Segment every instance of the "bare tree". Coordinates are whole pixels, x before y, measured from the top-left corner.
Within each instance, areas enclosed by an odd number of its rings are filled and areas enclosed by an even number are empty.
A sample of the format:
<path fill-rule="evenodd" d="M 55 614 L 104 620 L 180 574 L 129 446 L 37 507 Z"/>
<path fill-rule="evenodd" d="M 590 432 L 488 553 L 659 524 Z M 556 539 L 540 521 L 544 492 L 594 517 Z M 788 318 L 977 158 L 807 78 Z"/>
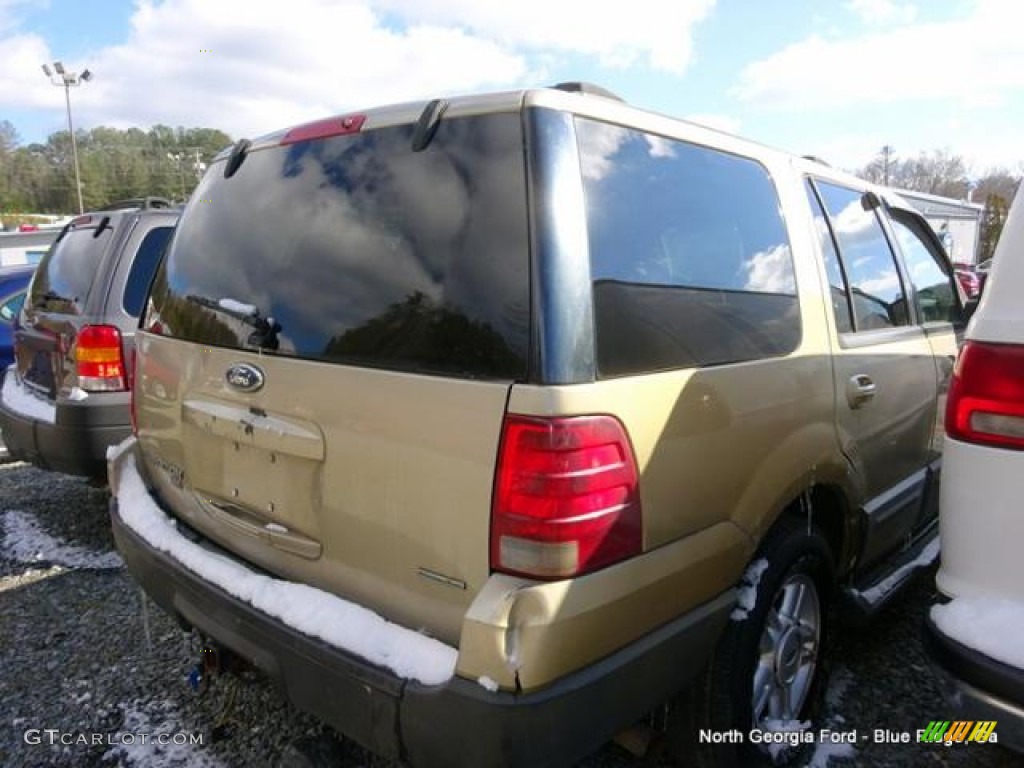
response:
<path fill-rule="evenodd" d="M 873 160 L 856 173 L 862 177 L 879 184 L 942 196 L 962 199 L 966 198 L 970 185 L 967 165 L 962 156 L 956 155 L 947 149 L 921 153 L 912 158 L 902 159 L 896 156 L 891 146 L 885 145 Z"/>

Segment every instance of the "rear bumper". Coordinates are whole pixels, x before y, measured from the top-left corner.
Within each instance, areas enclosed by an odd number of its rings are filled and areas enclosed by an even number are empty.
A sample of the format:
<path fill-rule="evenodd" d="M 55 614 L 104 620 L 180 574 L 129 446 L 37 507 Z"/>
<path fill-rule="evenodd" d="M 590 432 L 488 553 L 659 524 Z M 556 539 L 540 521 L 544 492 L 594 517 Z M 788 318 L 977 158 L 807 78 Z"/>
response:
<path fill-rule="evenodd" d="M 43 468 L 65 473 L 93 477 L 104 477 L 106 472 L 106 452 L 108 447 L 118 444 L 131 434 L 130 415 L 126 397 L 112 404 L 90 402 L 79 404 L 57 404 L 55 423 L 32 418 L 8 408 L 0 400 L 0 430 L 12 458 L 29 462 Z"/>
<path fill-rule="evenodd" d="M 735 602 L 731 590 L 606 658 L 539 691 L 526 694 L 487 690 L 476 682 L 455 676 L 442 685 L 430 686 L 402 678 L 355 655 L 304 634 L 208 582 L 164 552 L 157 550 L 124 522 L 115 496 L 110 505 L 114 537 L 130 572 L 158 605 L 186 626 L 192 626 L 263 670 L 290 701 L 374 752 L 418 766 L 527 766 L 534 768 L 569 764 L 589 753 L 684 686 L 704 666 Z"/>
<path fill-rule="evenodd" d="M 926 616 L 924 627 L 924 645 L 934 664 L 939 670 L 945 686 L 947 698 L 955 710 L 951 715 L 959 719 L 996 721 L 995 731 L 999 744 L 1024 753 L 1024 670 L 998 661 L 951 638 L 935 625 L 930 616 Z"/>

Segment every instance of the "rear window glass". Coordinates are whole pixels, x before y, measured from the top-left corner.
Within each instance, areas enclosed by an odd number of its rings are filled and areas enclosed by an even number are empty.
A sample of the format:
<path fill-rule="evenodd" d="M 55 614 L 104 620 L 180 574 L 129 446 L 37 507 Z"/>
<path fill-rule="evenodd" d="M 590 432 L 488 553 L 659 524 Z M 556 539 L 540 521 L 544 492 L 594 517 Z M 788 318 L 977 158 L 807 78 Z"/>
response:
<path fill-rule="evenodd" d="M 90 227 L 69 230 L 51 248 L 41 261 L 32 284 L 31 305 L 42 306 L 53 311 L 77 311 L 86 300 L 94 277 L 97 272 L 104 252 L 109 245 L 113 229 L 108 225 L 101 227 Z"/>
<path fill-rule="evenodd" d="M 797 347 L 801 333 L 792 256 L 776 190 L 765 168 L 752 160 L 621 127 L 578 118 L 577 125 L 586 198 L 599 373 L 604 376 L 719 364 L 786 355 Z"/>
<path fill-rule="evenodd" d="M 252 152 L 229 180 L 223 177 L 223 163 L 214 167 L 194 194 L 155 279 L 146 326 L 194 342 L 396 370 L 488 378 L 525 378 L 529 332 L 529 271 L 525 176 L 521 125 L 518 113 L 442 120 L 432 141 L 423 151 L 412 151 L 412 125 Z"/>
<path fill-rule="evenodd" d="M 132 262 L 125 284 L 123 296 L 123 306 L 126 312 L 134 317 L 138 317 L 143 310 L 146 296 L 155 271 L 173 228 L 169 226 L 155 227 L 145 235 Z"/>

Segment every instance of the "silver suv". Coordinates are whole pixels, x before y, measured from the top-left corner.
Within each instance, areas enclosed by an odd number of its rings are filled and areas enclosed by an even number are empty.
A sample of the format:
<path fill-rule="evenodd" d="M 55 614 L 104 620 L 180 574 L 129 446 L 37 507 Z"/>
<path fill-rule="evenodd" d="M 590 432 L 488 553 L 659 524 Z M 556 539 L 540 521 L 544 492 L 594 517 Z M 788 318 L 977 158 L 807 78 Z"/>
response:
<path fill-rule="evenodd" d="M 105 450 L 131 434 L 129 403 L 129 361 L 134 348 L 134 336 L 151 279 L 180 212 L 158 197 L 113 204 L 106 209 L 76 217 L 66 226 L 38 265 L 16 324 L 14 373 L 5 377 L 0 400 L 0 430 L 12 456 L 56 471 L 102 478 L 106 474 Z"/>

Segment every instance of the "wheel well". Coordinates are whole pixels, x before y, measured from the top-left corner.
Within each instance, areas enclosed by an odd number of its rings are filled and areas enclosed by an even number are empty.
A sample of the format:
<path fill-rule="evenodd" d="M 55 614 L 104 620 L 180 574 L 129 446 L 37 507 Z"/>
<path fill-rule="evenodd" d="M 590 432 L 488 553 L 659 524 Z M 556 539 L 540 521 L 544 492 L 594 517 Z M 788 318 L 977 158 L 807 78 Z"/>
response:
<path fill-rule="evenodd" d="M 845 569 L 845 546 L 848 536 L 847 506 L 841 492 L 836 488 L 825 485 L 817 485 L 808 489 L 788 505 L 783 514 L 787 517 L 806 520 L 809 515 L 812 523 L 821 531 L 830 549 L 837 575 L 841 574 Z"/>

